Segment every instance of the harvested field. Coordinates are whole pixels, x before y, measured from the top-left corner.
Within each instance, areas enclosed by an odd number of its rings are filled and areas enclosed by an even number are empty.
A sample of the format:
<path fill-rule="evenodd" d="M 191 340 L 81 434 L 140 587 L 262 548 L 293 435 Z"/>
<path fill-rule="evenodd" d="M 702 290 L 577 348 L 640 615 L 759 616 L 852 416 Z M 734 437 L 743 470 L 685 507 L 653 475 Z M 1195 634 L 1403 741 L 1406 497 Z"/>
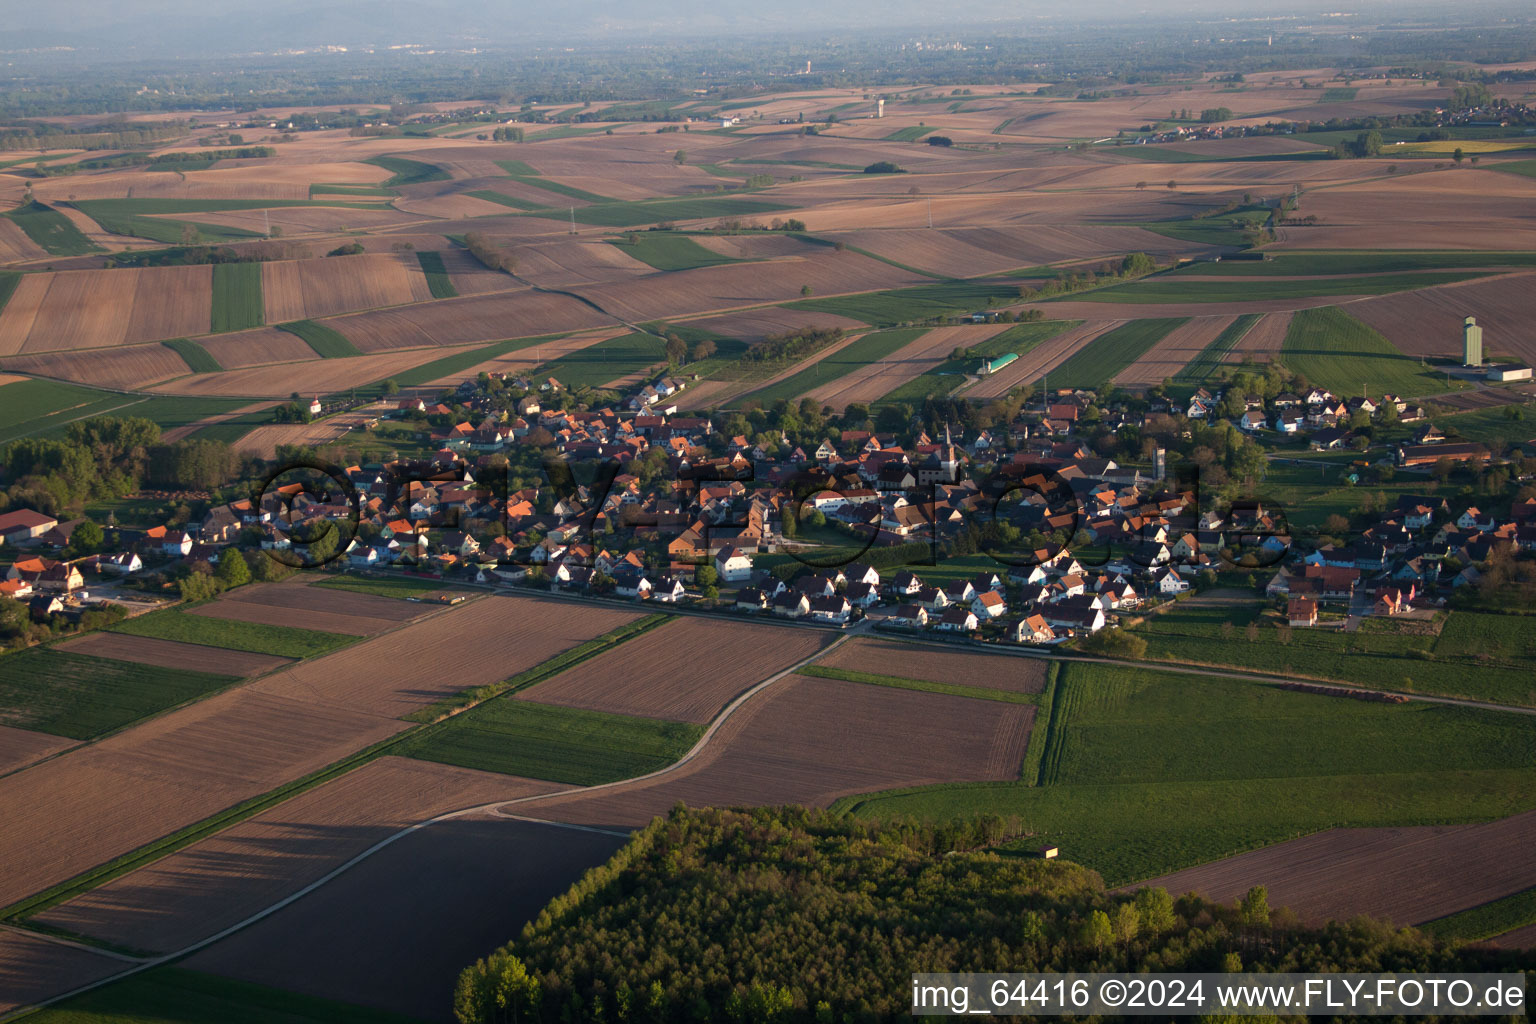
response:
<path fill-rule="evenodd" d="M 1511 217 L 1510 210 L 1526 207 L 1536 198 L 1536 180 L 1482 169 L 1459 168 L 1400 175 L 1308 192 L 1301 213 L 1319 217 L 1320 225 L 1285 229 L 1282 245 L 1309 248 L 1536 250 L 1536 225 L 1527 217 Z"/>
<path fill-rule="evenodd" d="M 531 817 L 583 824 L 638 827 L 681 800 L 693 806 L 803 804 L 823 807 L 840 796 L 891 788 L 967 780 L 1012 780 L 1018 776 L 1035 710 L 1032 705 L 1007 704 L 795 675 L 764 690 L 727 719 L 700 756 L 666 777 L 589 795 L 554 797 L 520 806 L 517 812 Z"/>
<path fill-rule="evenodd" d="M 939 647 L 857 638 L 839 647 L 816 664 L 853 671 L 932 682 L 1036 694 L 1043 690 L 1045 676 L 1044 663 L 1033 659 L 983 654 L 962 649 Z"/>
<path fill-rule="evenodd" d="M 656 273 L 654 268 L 630 256 L 620 248 L 605 241 L 578 241 L 572 240 L 518 247 L 518 277 L 542 287 L 567 288 L 583 285 L 603 285 L 642 278 Z"/>
<path fill-rule="evenodd" d="M 58 736 L 0 725 L 0 774 L 12 772 L 52 754 L 75 745 L 75 740 Z"/>
<path fill-rule="evenodd" d="M 242 920 L 308 884 L 395 831 L 449 810 L 556 789 L 556 785 L 398 757 L 386 757 L 298 796 L 229 829 L 54 908 L 37 918 L 42 923 L 137 949 L 165 951 L 180 949 Z"/>
<path fill-rule="evenodd" d="M 829 404 L 841 409 L 852 403 L 872 403 L 948 359 L 955 348 L 978 344 L 1008 329 L 1006 324 L 986 324 L 935 328 L 880 362 L 852 372 L 808 392 L 807 396 L 822 404 Z M 964 378 L 956 377 L 957 386 Z"/>
<path fill-rule="evenodd" d="M 1530 925 L 1502 935 L 1487 941 L 1493 946 L 1504 949 L 1525 950 L 1536 950 L 1536 925 Z"/>
<path fill-rule="evenodd" d="M 819 329 L 842 328 L 846 330 L 862 329 L 865 325 L 851 318 L 815 311 L 773 307 L 707 317 L 687 321 L 687 326 L 698 328 L 720 335 L 756 342 L 769 335 L 787 333 L 806 328 Z"/>
<path fill-rule="evenodd" d="M 15 221 L 5 218 L 0 218 L 0 265 L 26 260 L 46 258 L 49 254 L 30 239 Z"/>
<path fill-rule="evenodd" d="M 517 699 L 604 712 L 704 724 L 739 693 L 815 653 L 836 638 L 829 632 L 685 617 L 651 631 L 516 695 Z"/>
<path fill-rule="evenodd" d="M 295 391 L 307 394 L 324 394 L 375 382 L 442 356 L 442 349 L 418 349 L 414 351 L 390 351 L 362 357 L 327 359 L 314 358 L 312 351 L 307 361 L 250 367 L 218 373 L 203 374 L 174 381 L 153 389 L 159 393 L 179 395 L 237 396 L 286 399 Z M 334 421 L 340 417 L 331 417 L 308 425 L 321 429 L 334 429 Z"/>
<path fill-rule="evenodd" d="M 1013 388 L 1040 378 L 1109 331 L 1122 325 L 1124 320 L 1100 320 L 1083 323 L 1044 341 L 998 372 L 984 378 L 963 393 L 966 399 L 996 398 L 1004 395 Z M 1053 306 L 1052 315 L 1060 311 Z"/>
<path fill-rule="evenodd" d="M 464 369 L 447 374 L 426 383 L 427 386 L 452 386 L 481 372 L 496 373 L 520 373 L 607 340 L 631 333 L 625 328 L 609 328 L 601 330 L 585 332 L 538 343 L 534 345 L 515 349 Z"/>
<path fill-rule="evenodd" d="M 451 283 L 460 296 L 471 296 L 520 288 L 520 284 L 509 275 L 488 269 L 464 249 L 447 249 L 440 254 Z"/>
<path fill-rule="evenodd" d="M 379 307 L 427 301 L 432 298 L 426 279 L 414 254 L 363 254 L 354 256 L 287 262 L 270 262 L 262 265 L 262 285 L 267 323 L 280 323 Z"/>
<path fill-rule="evenodd" d="M 5 360 L 6 369 L 109 388 L 136 389 L 190 374 L 192 370 L 177 353 L 163 344 L 122 346 L 104 350 L 57 352 L 15 356 Z M 132 396 L 124 396 L 124 402 L 132 400 Z"/>
<path fill-rule="evenodd" d="M 310 590 L 307 580 L 297 578 L 284 583 L 249 586 L 227 591 L 213 601 L 188 610 L 189 614 L 367 637 L 425 614 L 432 606 L 357 593 Z"/>
<path fill-rule="evenodd" d="M 9 824 L 0 838 L 0 857 L 11 867 L 0 879 L 0 905 L 6 905 L 232 805 L 316 770 L 407 727 L 397 718 L 468 688 L 502 680 L 637 616 L 628 610 L 590 609 L 577 620 L 564 603 L 498 595 L 461 605 L 159 717 L 0 780 L 0 814 Z"/>
<path fill-rule="evenodd" d="M 17 931 L 0 930 L 0 1015 L 122 972 L 132 965 L 120 960 Z"/>
<path fill-rule="evenodd" d="M 327 322 L 366 353 L 430 345 L 455 346 L 610 326 L 613 319 L 572 296 L 518 289 L 339 317 Z"/>
<path fill-rule="evenodd" d="M 306 424 L 300 423 L 266 424 L 254 427 L 240 437 L 233 445 L 240 452 L 253 454 L 266 459 L 274 458 L 278 446 L 304 445 L 315 446 L 331 443 L 344 436 L 351 428 L 345 417 L 333 417 Z"/>
<path fill-rule="evenodd" d="M 1491 356 L 1506 356 L 1528 364 L 1536 361 L 1536 342 L 1528 328 L 1536 311 L 1536 274 L 1516 274 L 1491 279 L 1430 288 L 1410 293 L 1369 299 L 1349 304 L 1347 311 L 1384 335 L 1394 346 L 1411 356 L 1459 356 L 1462 346 L 1462 321 L 1467 316 L 1474 316 L 1483 328 L 1485 353 Z"/>
<path fill-rule="evenodd" d="M 275 327 L 262 327 L 200 339 L 200 343 L 226 371 L 267 364 L 296 362 L 317 359 L 317 354 L 299 337 Z"/>
<path fill-rule="evenodd" d="M 1142 882 L 1179 893 L 1194 891 L 1213 899 L 1231 903 L 1254 885 L 1267 885 L 1272 906 L 1288 906 L 1309 923 L 1364 914 L 1406 925 L 1431 920 L 1527 889 L 1536 875 L 1536 811 L 1478 825 L 1356 829 L 1333 829 Z"/>
<path fill-rule="evenodd" d="M 451 992 L 462 968 L 510 939 L 553 898 L 568 889 L 585 870 L 605 862 L 628 838 L 534 822 L 480 818 L 437 823 L 403 838 L 305 898 L 188 959 L 186 967 L 406 1014 L 428 1021 L 451 1021 Z"/>
<path fill-rule="evenodd" d="M 1147 352 L 1113 378 L 1112 384 L 1130 388 L 1144 388 L 1159 384 L 1165 379 L 1174 377 L 1209 344 L 1236 319 L 1235 315 L 1208 317 L 1196 317 L 1169 332 Z"/>
<path fill-rule="evenodd" d="M 26 275 L 0 315 L 0 354 L 77 349 L 94 349 L 206 333 L 209 329 L 212 269 L 206 266 L 57 272 Z"/>
<path fill-rule="evenodd" d="M 256 653 L 112 632 L 95 632 L 57 644 L 58 649 L 73 653 L 170 668 L 202 671 L 237 677 L 256 675 L 293 663 L 293 659 Z"/>
<path fill-rule="evenodd" d="M 1274 312 L 1263 315 L 1245 335 L 1228 355 L 1226 362 L 1242 362 L 1246 357 L 1260 363 L 1278 357 L 1289 328 L 1293 313 L 1287 312 Z"/>

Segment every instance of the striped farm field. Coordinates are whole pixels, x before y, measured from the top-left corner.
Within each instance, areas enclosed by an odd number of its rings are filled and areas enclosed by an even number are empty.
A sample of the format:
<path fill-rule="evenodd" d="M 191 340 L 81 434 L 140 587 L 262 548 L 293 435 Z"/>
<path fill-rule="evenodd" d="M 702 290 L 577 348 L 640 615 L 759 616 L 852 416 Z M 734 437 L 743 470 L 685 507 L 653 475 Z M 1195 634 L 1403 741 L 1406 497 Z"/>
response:
<path fill-rule="evenodd" d="M 1055 368 L 1050 376 L 1052 386 L 1094 390 L 1101 387 L 1143 356 L 1168 334 L 1186 322 L 1183 318 L 1136 320 L 1103 334 Z"/>
<path fill-rule="evenodd" d="M 137 399 L 131 396 L 48 380 L 20 380 L 0 385 L 0 443 L 43 432 L 78 418 L 102 414 L 124 406 L 131 406 Z"/>
<path fill-rule="evenodd" d="M 1410 397 L 1447 391 L 1448 386 L 1443 376 L 1401 352 L 1375 330 L 1336 306 L 1296 311 L 1292 319 L 1279 356 L 1288 370 L 1305 375 L 1309 381 L 1341 394 L 1355 393 L 1364 383 L 1374 392 L 1388 392 Z"/>
<path fill-rule="evenodd" d="M 792 400 L 814 389 L 829 386 L 849 375 L 881 362 L 926 333 L 921 327 L 868 333 L 836 349 L 806 368 L 750 393 L 752 399 L 768 404 L 781 399 Z"/>
<path fill-rule="evenodd" d="M 0 313 L 0 356 L 9 354 L 101 348 L 203 334 L 209 331 L 209 309 L 213 272 L 208 266 L 72 271 L 21 275 Z"/>
<path fill-rule="evenodd" d="M 278 329 L 289 333 L 301 339 L 321 358 L 342 358 L 360 356 L 364 354 L 344 336 L 327 325 L 310 320 L 300 320 L 278 325 Z"/>
<path fill-rule="evenodd" d="M 3 216 L 20 227 L 32 241 L 53 256 L 78 256 L 101 251 L 100 247 L 91 242 L 63 213 L 35 200 Z"/>
<path fill-rule="evenodd" d="M 266 323 L 278 323 L 310 319 L 361 310 L 429 300 L 434 297 L 420 264 L 413 255 L 390 254 L 366 254 L 295 261 L 269 262 L 260 265 Z"/>
<path fill-rule="evenodd" d="M 1214 378 L 1217 372 L 1243 338 L 1261 318 L 1261 314 L 1243 314 L 1233 319 L 1192 359 L 1174 376 L 1176 384 L 1201 385 Z"/>
<path fill-rule="evenodd" d="M 1146 388 L 1176 376 L 1194 359 L 1202 358 L 1209 349 L 1221 352 L 1218 360 L 1237 339 L 1229 330 L 1237 319 L 1231 315 L 1193 317 L 1167 334 L 1140 357 L 1113 378 L 1114 385 L 1132 388 Z"/>
<path fill-rule="evenodd" d="M 109 388 L 137 389 L 187 375 L 193 368 L 183 354 L 169 345 L 149 344 L 99 349 L 48 352 L 10 357 L 2 362 L 8 370 Z M 141 396 L 115 395 L 117 405 L 142 402 Z"/>
<path fill-rule="evenodd" d="M 637 373 L 665 360 L 664 341 L 652 335 L 637 332 L 610 339 L 565 355 L 538 368 L 539 377 L 554 377 L 567 388 L 601 387 L 626 376 Z"/>
<path fill-rule="evenodd" d="M 212 332 L 236 331 L 260 326 L 265 322 L 263 311 L 263 273 L 262 264 L 251 263 L 217 264 L 213 269 L 211 327 Z"/>

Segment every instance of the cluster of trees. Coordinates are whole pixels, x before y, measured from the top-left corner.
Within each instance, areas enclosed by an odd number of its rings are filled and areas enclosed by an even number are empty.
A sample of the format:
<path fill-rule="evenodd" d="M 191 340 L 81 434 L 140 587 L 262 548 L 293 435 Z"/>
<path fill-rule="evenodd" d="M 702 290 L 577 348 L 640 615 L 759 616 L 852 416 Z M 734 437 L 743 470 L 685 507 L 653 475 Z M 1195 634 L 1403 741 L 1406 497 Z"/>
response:
<path fill-rule="evenodd" d="M 490 269 L 511 274 L 515 273 L 517 265 L 516 257 L 482 232 L 472 231 L 464 235 L 464 244 L 471 254 L 483 265 Z"/>
<path fill-rule="evenodd" d="M 1019 287 L 1019 297 L 1026 301 L 1072 293 L 1108 284 L 1136 279 L 1160 269 L 1152 257 L 1142 252 L 1126 254 L 1120 261 L 1102 264 L 1095 268 L 1091 267 L 1085 270 L 1059 271 L 1056 277 L 1046 281 L 1037 287 L 1027 285 Z"/>
<path fill-rule="evenodd" d="M 840 328 L 804 328 L 790 332 L 765 336 L 763 341 L 747 350 L 740 358 L 748 362 L 790 361 L 807 356 L 825 346 L 843 340 L 844 331 Z"/>
<path fill-rule="evenodd" d="M 106 268 L 221 264 L 306 259 L 314 255 L 309 246 L 296 242 L 266 240 L 244 244 L 239 250 L 229 246 L 214 246 L 190 244 L 136 253 L 124 252 L 107 257 Z M 275 225 L 272 229 L 275 235 L 281 228 Z"/>
<path fill-rule="evenodd" d="M 523 142 L 525 136 L 524 129 L 520 127 L 504 127 L 493 130 L 490 135 L 492 141 L 501 142 Z"/>
<path fill-rule="evenodd" d="M 1489 105 L 1494 102 L 1494 97 L 1487 85 L 1479 83 L 1459 84 L 1454 87 L 1447 101 L 1447 109 L 1456 112 Z"/>
<path fill-rule="evenodd" d="M 1383 138 L 1380 132 L 1374 129 L 1358 133 L 1354 140 L 1342 140 L 1332 148 L 1332 156 L 1337 159 L 1356 158 L 1367 158 L 1379 156 L 1383 146 Z"/>
<path fill-rule="evenodd" d="M 1234 117 L 1233 111 L 1226 107 L 1202 109 L 1199 120 L 1203 123 L 1215 123 L 1229 121 Z"/>
<path fill-rule="evenodd" d="M 63 438 L 25 438 L 12 442 L 0 452 L 0 464 L 6 465 L 10 484 L 0 499 L 0 510 L 10 507 L 29 507 L 53 516 L 92 499 L 122 497 L 146 486 L 208 490 L 231 481 L 245 470 L 240 457 L 223 442 L 192 439 L 162 443 L 160 427 L 151 420 L 135 417 L 96 417 L 70 424 Z"/>
<path fill-rule="evenodd" d="M 665 349 L 669 362 L 675 365 L 681 365 L 686 362 L 696 362 L 713 356 L 717 350 L 717 344 L 711 339 L 701 339 L 691 346 L 681 337 L 675 333 L 666 334 Z"/>
<path fill-rule="evenodd" d="M 545 1020 L 598 1020 L 676 1024 L 691 1021 L 794 1024 L 909 1020 L 911 994 L 897 980 L 919 971 L 962 972 L 1007 969 L 1024 972 L 1149 971 L 1488 971 L 1521 969 L 1521 954 L 1478 947 L 1449 948 L 1418 932 L 1364 919 L 1307 928 L 1285 910 L 1273 910 L 1261 886 L 1230 906 L 1154 888 L 1109 894 L 1095 873 L 1071 863 L 998 855 L 987 849 L 1020 833 L 1019 823 L 992 817 L 937 826 L 912 823 L 868 824 L 802 808 L 694 811 L 681 806 L 644 829 L 611 859 L 549 904 L 518 939 L 463 971 L 454 994 L 453 1010 L 460 1024 Z M 804 950 L 816 951 L 815 969 L 808 969 Z"/>
<path fill-rule="evenodd" d="M 184 122 L 165 122 L 154 126 L 135 124 L 131 129 L 125 125 L 116 129 L 72 132 L 58 126 L 46 125 L 19 125 L 0 129 L 0 151 L 67 149 L 99 150 L 106 149 L 133 149 L 156 145 L 166 140 L 177 138 L 185 133 L 186 127 Z"/>
<path fill-rule="evenodd" d="M 869 174 L 891 174 L 906 173 L 906 171 L 894 163 L 889 161 L 878 161 L 867 166 L 862 173 Z"/>
<path fill-rule="evenodd" d="M 35 621 L 26 603 L 8 598 L 0 598 L 0 651 L 18 650 L 72 632 L 85 632 L 107 628 L 125 617 L 127 609 L 115 604 L 107 604 L 99 608 L 83 611 L 75 622 L 61 615 L 50 616 L 46 621 Z"/>
<path fill-rule="evenodd" d="M 277 151 L 267 145 L 202 151 L 180 151 L 151 156 L 141 153 L 127 153 L 70 163 L 39 164 L 36 172 L 42 176 L 66 176 L 80 171 L 101 170 L 120 167 L 174 165 L 194 163 L 210 165 L 214 162 L 226 159 L 247 159 L 273 157 Z"/>

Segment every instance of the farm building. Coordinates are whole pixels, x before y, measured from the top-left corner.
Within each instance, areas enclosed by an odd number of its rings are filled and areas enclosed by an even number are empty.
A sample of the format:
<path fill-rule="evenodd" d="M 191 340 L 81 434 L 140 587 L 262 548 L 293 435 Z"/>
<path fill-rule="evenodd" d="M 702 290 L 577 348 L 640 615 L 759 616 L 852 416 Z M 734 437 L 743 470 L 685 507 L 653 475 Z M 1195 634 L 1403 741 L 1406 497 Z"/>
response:
<path fill-rule="evenodd" d="M 1316 626 L 1318 619 L 1318 607 L 1316 602 L 1308 598 L 1294 597 L 1288 602 L 1287 617 L 1289 625 L 1295 627 L 1303 627 Z"/>
<path fill-rule="evenodd" d="M 1522 365 L 1493 366 L 1487 371 L 1486 380 L 1493 382 L 1527 381 L 1532 379 L 1533 372 L 1531 367 Z"/>
<path fill-rule="evenodd" d="M 1400 446 L 1397 451 L 1397 462 L 1400 467 L 1432 466 L 1441 459 L 1446 459 L 1452 462 L 1486 462 L 1491 460 L 1491 452 L 1485 446 L 1475 443 Z"/>
<path fill-rule="evenodd" d="M 1008 353 L 989 360 L 984 360 L 980 365 L 977 372 L 984 376 L 993 374 L 1003 369 L 1018 359 L 1018 355 L 1014 353 Z"/>

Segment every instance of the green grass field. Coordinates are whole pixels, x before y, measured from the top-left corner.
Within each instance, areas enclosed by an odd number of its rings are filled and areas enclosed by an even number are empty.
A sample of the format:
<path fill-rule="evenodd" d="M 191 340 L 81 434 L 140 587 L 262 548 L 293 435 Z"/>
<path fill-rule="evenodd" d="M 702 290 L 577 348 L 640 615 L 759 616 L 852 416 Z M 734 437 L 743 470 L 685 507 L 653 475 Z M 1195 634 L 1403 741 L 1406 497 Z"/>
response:
<path fill-rule="evenodd" d="M 1152 616 L 1134 630 L 1148 641 L 1148 658 L 1176 663 L 1228 667 L 1367 686 L 1536 707 L 1536 651 L 1532 648 L 1530 619 L 1459 610 L 1451 613 L 1440 637 L 1366 628 L 1350 633 L 1321 629 L 1292 629 L 1288 641 L 1257 604 L 1179 605 Z M 1245 634 L 1249 622 L 1258 622 L 1257 638 L 1250 643 Z"/>
<path fill-rule="evenodd" d="M 1028 843 L 1047 838 L 1060 845 L 1062 856 L 1100 871 L 1111 885 L 1132 881 L 1330 827 L 1457 823 L 1503 816 L 1536 806 L 1536 754 L 1528 721 L 1505 713 L 1426 704 L 1384 705 L 1286 691 L 1263 684 L 1140 669 L 1068 663 L 1061 667 L 1049 719 L 1035 725 L 1049 730 L 1038 787 L 1021 782 L 938 786 L 840 801 L 860 817 L 946 819 L 983 813 L 1016 814 L 1037 834 Z"/>
<path fill-rule="evenodd" d="M 271 407 L 249 412 L 199 428 L 189 436 L 204 440 L 213 440 L 233 445 L 254 428 L 274 421 Z"/>
<path fill-rule="evenodd" d="M 567 388 L 598 387 L 666 361 L 665 341 L 650 334 L 636 332 L 607 340 L 540 365 L 536 371 L 540 379 L 553 376 Z"/>
<path fill-rule="evenodd" d="M 233 398 L 167 395 L 149 397 L 138 402 L 123 411 L 122 415 L 147 418 L 155 422 L 164 430 L 193 425 L 210 416 L 228 412 L 252 403 L 248 398 Z M 265 416 L 270 420 L 270 412 Z"/>
<path fill-rule="evenodd" d="M 601 203 L 575 209 L 574 220 L 585 224 L 610 227 L 629 227 L 671 221 L 725 217 L 762 217 L 790 207 L 780 203 L 725 196 L 696 197 Z"/>
<path fill-rule="evenodd" d="M 1214 378 L 1224 362 L 1226 357 L 1260 318 L 1260 314 L 1243 314 L 1233 321 L 1175 376 L 1175 383 L 1190 386 L 1202 385 Z"/>
<path fill-rule="evenodd" d="M 418 386 L 441 377 L 448 376 L 501 355 L 537 345 L 564 336 L 557 334 L 500 341 L 482 347 L 448 356 L 415 367 L 399 375 L 396 379 L 401 386 Z"/>
<path fill-rule="evenodd" d="M 967 280 L 921 285 L 909 288 L 819 299 L 813 298 L 786 304 L 786 308 L 813 310 L 847 316 L 875 326 L 887 327 L 982 310 L 994 303 L 1017 302 L 1019 285 L 1014 281 Z"/>
<path fill-rule="evenodd" d="M 170 245 L 183 244 L 188 226 L 194 230 L 197 243 L 231 241 L 261 237 L 260 233 L 244 229 L 174 218 L 164 215 L 301 206 L 338 206 L 363 209 L 378 209 L 380 204 L 342 201 L 317 202 L 310 200 L 213 200 L 126 198 L 119 199 L 81 200 L 73 204 L 108 232 L 151 239 Z"/>
<path fill-rule="evenodd" d="M 1187 322 L 1187 318 L 1131 321 L 1102 335 L 1072 355 L 1052 372 L 1049 379 L 1053 386 L 1093 389 L 1101 387 L 1147 352 L 1173 330 Z"/>
<path fill-rule="evenodd" d="M 310 184 L 309 193 L 312 199 L 318 196 L 347 196 L 393 198 L 398 196 L 398 192 L 393 189 L 376 186 L 366 186 L 347 184 L 319 184 Z"/>
<path fill-rule="evenodd" d="M 636 235 L 637 241 L 633 243 L 623 239 L 609 239 L 610 243 L 628 255 L 661 271 L 679 271 L 736 262 L 733 258 L 715 252 L 702 246 L 691 237 L 670 232 L 641 232 Z"/>
<path fill-rule="evenodd" d="M 134 396 L 102 391 L 71 384 L 39 379 L 28 379 L 0 385 L 0 443 L 49 431 L 75 419 L 100 414 L 125 406 L 132 406 L 138 399 Z"/>
<path fill-rule="evenodd" d="M 410 159 L 390 156 L 379 156 L 363 161 L 383 168 L 391 172 L 392 177 L 381 183 L 381 187 L 390 189 L 402 186 L 449 180 L 450 175 L 435 165 Z"/>
<path fill-rule="evenodd" d="M 1242 209 L 1228 214 L 1196 219 L 1148 222 L 1135 225 L 1166 237 L 1207 245 L 1246 247 L 1251 243 L 1241 226 L 1233 227 L 1234 223 L 1255 228 L 1262 226 L 1270 215 L 1269 209 Z M 1161 187 L 1163 183 L 1153 182 L 1154 186 Z"/>
<path fill-rule="evenodd" d="M 1279 359 L 1290 371 L 1304 375 L 1309 381 L 1343 395 L 1357 394 L 1364 385 L 1374 394 L 1389 392 L 1408 398 L 1451 390 L 1441 375 L 1400 352 L 1380 334 L 1338 307 L 1324 307 L 1296 311 L 1290 324 Z"/>
<path fill-rule="evenodd" d="M 889 356 L 927 332 L 921 328 L 904 329 L 874 332 L 865 335 L 815 364 L 774 384 L 745 396 L 769 404 L 780 399 L 794 399 L 808 391 Z"/>
<path fill-rule="evenodd" d="M 904 383 L 880 398 L 877 404 L 886 405 L 902 402 L 916 405 L 927 398 L 948 395 L 964 382 L 967 374 L 973 373 L 982 359 L 991 359 L 1010 352 L 1022 356 L 1044 341 L 1078 325 L 1080 321 L 1053 320 L 1016 325 L 971 348 L 975 355 L 960 359 L 948 358 L 930 370 Z"/>
<path fill-rule="evenodd" d="M 1536 178 L 1536 159 L 1508 161 L 1489 163 L 1485 165 L 1490 169 L 1502 172 Z"/>
<path fill-rule="evenodd" d="M 457 291 L 450 278 L 440 253 L 433 251 L 419 251 L 417 255 L 418 262 L 427 280 L 430 292 L 434 299 L 452 298 L 458 295 Z"/>
<path fill-rule="evenodd" d="M 25 1018 L 33 1024 L 421 1024 L 419 1020 L 384 1011 L 332 1001 L 174 967 L 162 967 L 144 972 L 72 998 Z"/>
<path fill-rule="evenodd" d="M 535 202 L 491 189 L 480 189 L 465 193 L 469 196 L 491 202 L 525 212 L 537 211 L 550 209 L 549 204 Z"/>
<path fill-rule="evenodd" d="M 702 726 L 544 705 L 504 696 L 490 700 L 407 739 L 397 752 L 422 759 L 490 771 L 580 785 L 593 785 L 641 775 L 666 766 L 685 754 L 703 733 Z"/>
<path fill-rule="evenodd" d="M 112 631 L 290 658 L 306 658 L 325 653 L 356 641 L 359 637 L 288 627 L 276 626 L 189 614 L 179 608 L 155 612 L 127 620 L 113 627 Z"/>
<path fill-rule="evenodd" d="M 1219 303 L 1349 295 L 1374 295 L 1413 290 L 1473 279 L 1482 275 L 1464 272 L 1422 273 L 1329 278 L 1318 280 L 1290 280 L 1258 277 L 1251 281 L 1212 281 L 1183 277 L 1162 277 L 1095 290 L 1088 295 L 1090 301 L 1138 303 Z M 1224 275 L 1229 263 L 1203 265 L 1209 275 Z"/>
<path fill-rule="evenodd" d="M 296 335 L 304 341 L 322 358 L 343 358 L 360 356 L 364 354 L 348 339 L 337 331 L 325 324 L 311 320 L 303 320 L 277 325 L 278 329 Z"/>
<path fill-rule="evenodd" d="M 1184 276 L 1240 276 L 1249 277 L 1328 275 L 1353 276 L 1400 273 L 1404 271 L 1536 266 L 1536 253 L 1518 252 L 1320 252 L 1316 253 L 1278 253 L 1265 260 L 1228 259 L 1217 263 L 1197 262 L 1160 274 L 1159 280 Z"/>
<path fill-rule="evenodd" d="M 915 142 L 920 140 L 925 136 L 939 130 L 937 127 L 910 126 L 900 129 L 885 137 L 885 141 L 906 142 Z"/>
<path fill-rule="evenodd" d="M 1319 102 L 1324 103 L 1336 103 L 1351 102 L 1355 100 L 1359 90 L 1352 87 L 1332 87 L 1324 90 Z"/>
<path fill-rule="evenodd" d="M 4 215 L 17 224 L 31 240 L 52 255 L 63 256 L 74 256 L 105 251 L 89 240 L 65 215 L 54 208 L 34 200 Z"/>
<path fill-rule="evenodd" d="M 235 331 L 260 326 L 264 323 L 264 312 L 261 265 L 257 263 L 215 264 L 213 271 L 211 326 L 213 332 Z"/>
<path fill-rule="evenodd" d="M 165 340 L 163 344 L 177 353 L 194 373 L 220 372 L 224 369 L 203 346 L 192 340 L 181 338 Z"/>
<path fill-rule="evenodd" d="M 1501 935 L 1536 923 L 1536 886 L 1504 898 L 1420 925 L 1420 929 L 1441 940 L 1479 941 Z"/>
<path fill-rule="evenodd" d="M 559 205 L 562 199 L 567 200 L 572 199 L 588 203 L 615 203 L 615 199 L 562 183 L 542 176 L 532 168 L 520 161 L 495 161 L 509 177 L 525 185 L 550 193 L 550 199 L 541 205 L 545 207 Z"/>
<path fill-rule="evenodd" d="M 83 740 L 114 730 L 178 704 L 207 694 L 235 682 L 233 677 L 88 656 L 46 647 L 32 648 L 0 656 L 0 719 L 7 725 Z"/>
<path fill-rule="evenodd" d="M 16 272 L 0 271 L 0 310 L 3 310 L 10 298 L 21 281 L 22 275 Z"/>

